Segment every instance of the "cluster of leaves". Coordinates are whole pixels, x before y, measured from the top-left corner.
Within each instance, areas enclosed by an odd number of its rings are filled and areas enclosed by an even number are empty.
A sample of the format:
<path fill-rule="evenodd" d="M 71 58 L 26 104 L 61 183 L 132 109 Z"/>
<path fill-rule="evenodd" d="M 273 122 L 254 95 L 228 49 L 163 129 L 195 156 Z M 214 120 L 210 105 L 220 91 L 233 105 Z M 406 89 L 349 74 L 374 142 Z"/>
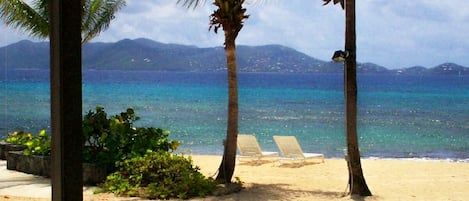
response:
<path fill-rule="evenodd" d="M 7 135 L 4 141 L 11 144 L 23 145 L 25 146 L 24 153 L 26 155 L 39 155 L 46 156 L 51 154 L 51 143 L 52 145 L 51 139 L 47 134 L 46 130 L 42 130 L 38 133 L 37 137 L 31 133 L 26 133 L 23 131 L 16 131 Z"/>
<path fill-rule="evenodd" d="M 83 156 L 85 162 L 95 162 L 106 158 L 104 145 L 108 135 L 109 135 L 110 125 L 110 121 L 107 116 L 107 114 L 102 107 L 96 106 L 96 112 L 90 111 L 85 115 L 82 124 L 83 133 L 84 137 L 84 145 Z"/>
<path fill-rule="evenodd" d="M 5 142 L 13 144 L 24 145 L 30 140 L 34 137 L 33 134 L 29 133 L 25 133 L 24 131 L 16 131 L 12 133 L 10 133 L 8 134 L 5 139 Z"/>
<path fill-rule="evenodd" d="M 85 162 L 97 162 L 106 164 L 109 171 L 115 170 L 115 163 L 121 161 L 135 157 L 143 156 L 150 151 L 164 151 L 166 152 L 176 150 L 178 146 L 178 141 L 171 141 L 168 139 L 170 132 L 159 128 L 134 127 L 134 123 L 140 119 L 135 113 L 133 109 L 129 108 L 125 111 L 108 119 L 103 107 L 97 106 L 95 111 L 90 111 L 85 116 L 83 122 L 84 146 L 84 150 L 83 154 Z"/>
<path fill-rule="evenodd" d="M 26 149 L 24 150 L 24 154 L 27 155 L 36 155 L 47 156 L 51 154 L 51 139 L 49 135 L 47 134 L 46 130 L 41 130 L 37 136 L 34 136 L 23 145 L 26 145 Z"/>
<path fill-rule="evenodd" d="M 209 29 L 214 28 L 214 32 L 218 34 L 218 30 L 221 26 L 225 31 L 228 31 L 230 35 L 233 35 L 233 40 L 234 40 L 243 26 L 243 21 L 250 16 L 245 14 L 247 9 L 243 8 L 244 0 L 235 0 L 227 1 L 217 0 L 212 3 L 219 8 L 213 12 L 210 17 L 210 25 Z"/>
<path fill-rule="evenodd" d="M 102 186 L 104 191 L 108 192 L 112 192 L 117 195 L 134 196 L 144 197 L 150 199 L 165 199 L 176 198 L 185 199 L 197 196 L 204 197 L 211 194 L 216 187 L 216 181 L 211 178 L 208 178 L 199 172 L 199 168 L 193 165 L 191 159 L 183 156 L 175 155 L 168 152 L 161 151 L 157 152 L 149 152 L 144 156 L 140 157 L 136 157 L 117 163 L 119 170 L 107 177 L 106 181 Z"/>

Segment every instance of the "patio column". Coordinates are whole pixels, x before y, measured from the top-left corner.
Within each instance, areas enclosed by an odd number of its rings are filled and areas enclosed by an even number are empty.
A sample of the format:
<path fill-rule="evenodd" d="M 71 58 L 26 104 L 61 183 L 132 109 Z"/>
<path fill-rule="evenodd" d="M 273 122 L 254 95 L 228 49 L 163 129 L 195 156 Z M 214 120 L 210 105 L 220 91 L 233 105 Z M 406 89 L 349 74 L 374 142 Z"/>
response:
<path fill-rule="evenodd" d="M 82 161 L 82 85 L 81 58 L 81 0 L 52 0 L 49 2 L 50 10 L 49 14 L 50 22 L 50 58 L 51 64 L 50 75 L 51 91 L 51 122 L 52 144 L 52 166 L 51 170 L 52 194 L 52 200 L 57 201 L 74 201 L 83 200 Z"/>

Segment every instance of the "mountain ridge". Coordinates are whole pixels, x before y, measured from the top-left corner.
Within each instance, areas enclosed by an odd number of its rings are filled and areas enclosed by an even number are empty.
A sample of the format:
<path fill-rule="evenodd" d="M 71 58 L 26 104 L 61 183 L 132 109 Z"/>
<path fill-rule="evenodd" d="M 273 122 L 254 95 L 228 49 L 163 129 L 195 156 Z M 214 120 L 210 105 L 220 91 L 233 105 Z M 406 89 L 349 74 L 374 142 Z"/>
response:
<path fill-rule="evenodd" d="M 115 42 L 95 42 L 85 44 L 82 49 L 83 69 L 112 70 L 141 70 L 174 71 L 215 72 L 226 70 L 225 55 L 223 47 L 206 47 L 202 48 L 192 45 L 170 44 L 163 43 L 144 38 L 126 39 Z M 324 61 L 307 55 L 292 48 L 275 44 L 256 46 L 237 45 L 237 62 L 239 72 L 267 72 L 290 73 L 343 73 L 343 63 L 335 63 L 331 61 Z M 28 40 L 23 40 L 0 48 L 3 55 L 0 59 L 0 68 L 19 68 L 23 69 L 34 68 L 49 68 L 49 42 L 32 42 Z M 366 62 L 357 64 L 357 73 L 365 73 L 384 74 L 388 73 L 397 74 L 450 74 L 469 75 L 469 68 L 450 62 L 441 64 L 431 68 L 419 66 L 391 70 L 377 64 Z"/>

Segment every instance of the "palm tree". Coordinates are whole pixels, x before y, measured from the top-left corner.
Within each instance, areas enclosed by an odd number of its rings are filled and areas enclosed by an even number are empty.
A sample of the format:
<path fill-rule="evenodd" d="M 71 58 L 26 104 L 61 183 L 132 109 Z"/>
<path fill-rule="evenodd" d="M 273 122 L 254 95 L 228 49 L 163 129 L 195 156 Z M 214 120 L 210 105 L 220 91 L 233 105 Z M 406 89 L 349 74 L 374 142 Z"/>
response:
<path fill-rule="evenodd" d="M 209 30 L 213 28 L 214 32 L 218 33 L 219 28 L 223 28 L 225 39 L 225 49 L 228 73 L 228 117 L 226 138 L 224 142 L 224 152 L 222 161 L 219 167 L 218 173 L 216 180 L 223 183 L 230 183 L 234 172 L 236 159 L 236 150 L 238 131 L 238 97 L 236 51 L 236 47 L 235 40 L 243 26 L 243 21 L 249 17 L 246 13 L 246 9 L 242 7 L 245 0 L 214 0 L 213 4 L 219 8 L 210 15 L 210 25 Z M 201 0 L 178 0 L 178 3 L 184 1 L 183 5 L 189 7 L 193 6 L 195 7 L 199 4 Z"/>
<path fill-rule="evenodd" d="M 0 0 L 0 16 L 7 25 L 12 27 L 21 29 L 26 32 L 29 32 L 30 36 L 41 38 L 49 38 L 49 0 L 34 0 L 31 5 L 30 5 L 22 0 Z M 114 18 L 114 14 L 119 10 L 126 5 L 125 0 L 82 0 L 82 41 L 83 44 L 90 40 L 109 27 L 110 23 Z"/>
<path fill-rule="evenodd" d="M 345 4 L 346 20 L 345 47 L 345 51 L 349 53 L 346 57 L 344 66 L 345 70 L 345 80 L 346 118 L 346 128 L 347 150 L 347 159 L 349 170 L 349 186 L 351 194 L 357 194 L 363 196 L 370 196 L 372 195 L 366 183 L 361 166 L 360 156 L 358 143 L 357 132 L 357 91 L 356 68 L 356 42 L 355 19 L 355 0 L 333 0 L 334 4 L 340 3 L 341 6 L 344 10 L 344 2 Z M 325 5 L 331 2 L 331 0 L 323 0 Z"/>

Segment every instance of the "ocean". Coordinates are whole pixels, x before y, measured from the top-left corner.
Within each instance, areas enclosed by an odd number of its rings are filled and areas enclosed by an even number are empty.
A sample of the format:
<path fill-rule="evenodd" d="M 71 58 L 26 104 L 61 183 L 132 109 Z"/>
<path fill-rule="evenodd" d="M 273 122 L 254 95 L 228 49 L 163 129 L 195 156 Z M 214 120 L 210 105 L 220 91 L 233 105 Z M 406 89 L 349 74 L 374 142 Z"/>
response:
<path fill-rule="evenodd" d="M 372 75 L 358 74 L 358 126 L 359 144 L 362 157 L 430 159 L 469 161 L 469 76 L 433 75 Z M 141 119 L 136 126 L 160 127 L 171 131 L 170 138 L 181 142 L 179 152 L 197 154 L 223 154 L 222 142 L 226 135 L 227 93 L 226 73 L 127 71 L 111 71 L 87 70 L 83 73 L 83 114 L 99 105 L 103 106 L 109 115 L 115 115 L 131 107 Z M 317 152 L 331 158 L 343 158 L 345 146 L 343 74 L 290 74 L 268 73 L 239 73 L 239 132 L 247 134 L 254 134 L 264 151 L 278 151 L 272 137 L 274 135 L 293 135 L 297 137 L 304 152 Z M 18 129 L 35 133 L 42 129 L 50 129 L 50 107 L 49 70 L 4 70 L 0 75 L 0 137 Z"/>

